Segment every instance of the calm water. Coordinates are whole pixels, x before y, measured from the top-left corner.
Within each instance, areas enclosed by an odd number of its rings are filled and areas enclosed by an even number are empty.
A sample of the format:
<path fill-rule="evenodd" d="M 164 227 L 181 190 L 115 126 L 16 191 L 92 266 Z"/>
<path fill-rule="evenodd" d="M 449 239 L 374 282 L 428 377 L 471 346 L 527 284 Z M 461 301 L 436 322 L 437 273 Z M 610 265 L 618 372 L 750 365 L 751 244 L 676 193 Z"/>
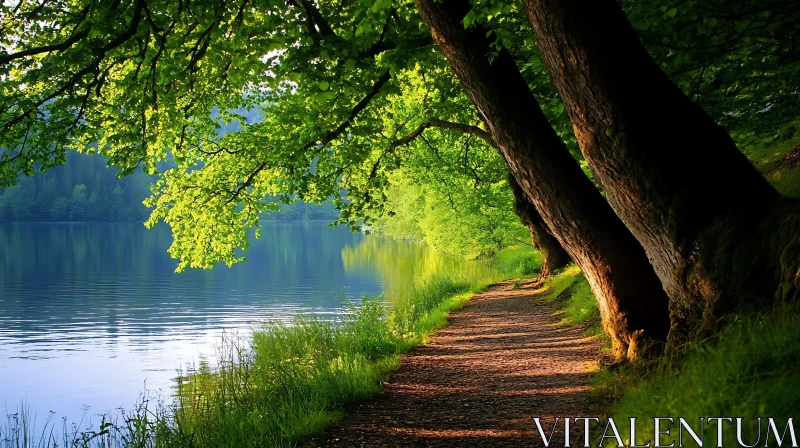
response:
<path fill-rule="evenodd" d="M 231 268 L 221 266 L 209 271 L 173 272 L 176 264 L 165 252 L 172 239 L 166 226 L 146 231 L 141 224 L 0 224 L 0 411 L 14 412 L 25 400 L 40 421 L 51 411 L 72 421 L 132 405 L 144 388 L 169 392 L 173 377 L 204 359 L 211 359 L 223 331 L 246 335 L 258 324 L 302 313 L 331 314 L 342 306 L 341 296 L 375 295 L 390 289 L 401 290 L 419 269 L 429 269 L 432 257 L 418 245 L 354 233 L 345 228 L 330 228 L 322 222 L 266 223 L 261 237 L 247 253 L 248 260 Z"/>

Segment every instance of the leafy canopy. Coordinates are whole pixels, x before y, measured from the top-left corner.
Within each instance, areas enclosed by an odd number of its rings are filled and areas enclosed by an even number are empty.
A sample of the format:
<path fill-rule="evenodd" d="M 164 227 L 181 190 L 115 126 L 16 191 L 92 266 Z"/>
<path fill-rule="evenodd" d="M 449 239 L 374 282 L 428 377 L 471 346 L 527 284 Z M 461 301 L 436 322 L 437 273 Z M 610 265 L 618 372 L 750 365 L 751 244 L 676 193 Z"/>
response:
<path fill-rule="evenodd" d="M 102 153 L 126 175 L 139 168 L 159 178 L 147 203 L 153 210 L 148 226 L 162 220 L 171 226 L 175 241 L 169 252 L 181 260 L 178 269 L 236 262 L 247 245 L 247 228 L 256 227 L 262 211 L 278 207 L 273 198 L 319 202 L 332 197 L 342 211 L 340 222 L 356 226 L 360 223 L 389 225 L 386 218 L 401 209 L 460 230 L 470 224 L 475 233 L 455 236 L 462 248 L 473 243 L 477 252 L 488 252 L 515 233 L 513 219 L 502 218 L 509 196 L 503 190 L 503 163 L 489 145 L 477 138 L 480 121 L 408 0 L 313 1 L 309 0 L 132 0 L 126 1 L 62 0 L 40 3 L 21 0 L 0 6 L 0 186 L 12 185 L 20 174 L 31 175 L 65 162 L 66 148 Z M 692 2 L 623 0 L 622 4 L 652 54 L 673 79 L 725 125 L 750 138 L 760 138 L 797 113 L 798 9 L 792 2 L 765 0 Z M 516 2 L 476 0 L 464 26 L 483 25 L 496 39 L 496 48 L 508 47 L 557 131 L 579 158 L 564 109 L 547 78 L 528 25 Z M 413 230 L 432 241 L 446 241 L 445 227 Z M 221 129 L 232 127 L 239 131 L 221 135 Z M 248 120 L 256 109 L 261 120 Z"/>

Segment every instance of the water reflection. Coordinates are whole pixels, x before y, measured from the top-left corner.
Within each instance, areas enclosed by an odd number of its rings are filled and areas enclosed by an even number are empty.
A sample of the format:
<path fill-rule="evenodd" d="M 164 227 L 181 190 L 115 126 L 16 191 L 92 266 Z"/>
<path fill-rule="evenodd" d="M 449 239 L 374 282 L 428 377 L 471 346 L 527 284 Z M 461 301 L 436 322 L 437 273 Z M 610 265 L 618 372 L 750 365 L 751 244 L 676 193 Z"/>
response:
<path fill-rule="evenodd" d="M 469 279 L 487 277 L 490 267 L 488 263 L 474 262 L 467 262 L 462 259 L 433 252 L 423 245 L 404 240 L 376 237 L 368 237 L 358 244 L 344 247 L 341 255 L 344 263 L 345 271 L 349 273 L 358 273 L 375 272 L 381 280 L 384 288 L 384 293 L 388 300 L 404 296 L 412 285 L 421 283 L 443 273 L 453 280 L 461 276 Z"/>
<path fill-rule="evenodd" d="M 441 271 L 458 272 L 486 267 L 431 253 L 419 244 L 350 232 L 347 228 L 330 228 L 323 222 L 266 223 L 261 237 L 246 254 L 249 260 L 231 268 L 222 266 L 208 271 L 194 270 L 175 275 L 176 262 L 165 253 L 172 239 L 167 227 L 147 231 L 139 224 L 0 224 L 0 410 L 14 411 L 24 399 L 43 421 L 50 409 L 74 422 L 81 418 L 83 405 L 90 406 L 89 416 L 133 404 L 143 389 L 168 390 L 179 370 L 190 368 L 203 358 L 212 359 L 223 331 L 246 337 L 254 326 L 266 321 L 283 320 L 299 313 L 331 314 L 340 311 L 343 294 L 353 298 L 385 292 L 388 298 L 401 296 L 413 282 L 423 281 Z"/>
<path fill-rule="evenodd" d="M 146 380 L 149 388 L 168 388 L 177 370 L 212 354 L 223 330 L 245 333 L 260 322 L 285 318 L 300 312 L 323 314 L 337 311 L 343 294 L 355 297 L 380 294 L 384 284 L 375 269 L 345 270 L 341 251 L 361 244 L 366 237 L 343 228 L 332 229 L 322 222 L 292 223 L 267 223 L 261 237 L 247 254 L 249 260 L 231 268 L 221 267 L 208 271 L 195 270 L 174 275 L 175 262 L 165 252 L 172 239 L 166 227 L 148 231 L 139 224 L 12 224 L 0 226 L 0 409 L 14 410 L 24 398 L 40 416 L 50 410 L 78 419 L 82 405 L 90 405 L 95 413 L 134 403 Z"/>

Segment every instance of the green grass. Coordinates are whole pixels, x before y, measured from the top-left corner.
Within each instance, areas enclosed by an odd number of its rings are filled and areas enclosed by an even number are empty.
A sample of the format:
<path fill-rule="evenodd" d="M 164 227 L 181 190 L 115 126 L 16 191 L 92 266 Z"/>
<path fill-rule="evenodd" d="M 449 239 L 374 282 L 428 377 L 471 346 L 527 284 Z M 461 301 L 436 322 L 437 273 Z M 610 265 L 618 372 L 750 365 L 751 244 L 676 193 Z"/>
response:
<path fill-rule="evenodd" d="M 541 255 L 530 246 L 516 245 L 504 249 L 496 254 L 492 260 L 493 266 L 507 278 L 524 278 L 531 277 L 538 273 L 542 262 Z"/>
<path fill-rule="evenodd" d="M 553 303 L 559 308 L 558 314 L 562 316 L 562 325 L 571 325 L 583 323 L 589 323 L 588 333 L 602 335 L 602 328 L 595 298 L 588 283 L 578 267 L 571 264 L 550 277 L 545 285 L 552 290 L 543 299 L 549 302 Z"/>
<path fill-rule="evenodd" d="M 292 447 L 310 435 L 321 432 L 327 425 L 341 417 L 349 405 L 380 392 L 389 373 L 400 366 L 399 355 L 427 341 L 432 332 L 446 325 L 449 312 L 464 305 L 472 295 L 494 282 L 513 277 L 519 273 L 536 271 L 534 251 L 515 248 L 507 252 L 489 269 L 434 274 L 412 284 L 401 297 L 364 299 L 351 305 L 336 319 L 303 316 L 286 325 L 271 325 L 254 333 L 251 341 L 229 339 L 221 343 L 216 365 L 201 364 L 197 370 L 177 380 L 177 402 L 173 405 L 139 403 L 133 412 L 119 416 L 94 431 L 72 433 L 57 443 L 32 433 L 23 413 L 0 430 L 0 448 L 112 446 L 148 447 Z"/>
<path fill-rule="evenodd" d="M 664 360 L 649 363 L 605 368 L 594 376 L 594 391 L 590 397 L 591 415 L 613 416 L 625 441 L 629 440 L 627 417 L 638 417 L 637 442 L 642 445 L 653 438 L 653 417 L 683 417 L 696 428 L 699 417 L 743 417 L 745 443 L 755 443 L 758 428 L 757 417 L 773 417 L 781 432 L 789 417 L 796 417 L 800 394 L 800 308 L 782 307 L 772 311 L 739 316 L 712 338 L 686 345 L 682 351 Z M 576 266 L 570 265 L 550 278 L 546 285 L 551 290 L 543 299 L 556 305 L 563 317 L 562 324 L 588 323 L 590 333 L 602 334 L 595 299 L 585 279 Z M 704 446 L 716 446 L 716 426 L 706 426 Z M 724 446 L 737 446 L 735 431 L 727 428 Z M 661 444 L 678 443 L 673 424 L 672 437 L 662 436 Z M 602 431 L 595 430 L 595 441 L 599 440 Z M 761 447 L 767 421 L 761 429 L 762 436 Z M 686 447 L 696 446 L 691 440 Z"/>
<path fill-rule="evenodd" d="M 782 308 L 771 312 L 745 316 L 724 328 L 715 338 L 688 345 L 678 361 L 664 362 L 656 366 L 629 367 L 615 371 L 605 370 L 596 377 L 596 393 L 607 401 L 616 401 L 607 412 L 618 421 L 631 416 L 641 417 L 636 433 L 653 436 L 652 417 L 682 417 L 697 426 L 698 418 L 726 416 L 744 418 L 744 443 L 752 444 L 756 440 L 757 424 L 756 417 L 773 417 L 781 432 L 789 417 L 796 417 L 800 396 L 800 314 L 796 308 Z M 706 426 L 705 446 L 716 446 L 716 426 Z M 735 431 L 726 428 L 724 446 L 738 446 L 735 440 Z M 676 439 L 664 436 L 661 442 L 667 444 Z M 697 445 L 693 441 L 688 446 Z"/>
<path fill-rule="evenodd" d="M 782 194 L 794 198 L 800 198 L 800 166 L 790 167 L 778 167 L 777 164 L 786 154 L 800 146 L 800 121 L 783 127 L 782 129 L 769 139 L 748 146 L 742 149 L 746 155 L 765 176 L 770 183 Z"/>

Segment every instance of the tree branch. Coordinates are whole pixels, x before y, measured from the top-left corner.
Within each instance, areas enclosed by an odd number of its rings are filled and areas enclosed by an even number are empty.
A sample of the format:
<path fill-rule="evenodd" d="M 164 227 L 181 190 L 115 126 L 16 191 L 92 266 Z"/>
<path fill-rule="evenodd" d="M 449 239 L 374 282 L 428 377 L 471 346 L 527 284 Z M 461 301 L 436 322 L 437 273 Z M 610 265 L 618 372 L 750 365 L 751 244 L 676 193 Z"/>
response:
<path fill-rule="evenodd" d="M 494 140 L 488 132 L 476 126 L 437 119 L 431 119 L 422 123 L 413 131 L 407 135 L 391 142 L 389 149 L 391 151 L 400 146 L 406 145 L 421 135 L 427 129 L 432 127 L 457 131 L 463 133 L 475 136 L 483 140 L 492 147 L 496 147 Z"/>
<path fill-rule="evenodd" d="M 318 144 L 326 145 L 344 133 L 351 125 L 356 116 L 368 106 L 372 99 L 376 96 L 391 77 L 390 73 L 387 69 L 373 85 L 365 97 L 355 105 L 347 118 L 338 126 L 329 132 L 319 140 L 313 140 L 306 143 L 301 149 L 306 150 Z"/>
<path fill-rule="evenodd" d="M 315 41 L 322 37 L 331 36 L 335 35 L 335 34 L 327 21 L 323 17 L 315 5 L 309 0 L 290 0 L 290 3 L 304 10 L 307 25 L 315 40 Z"/>
<path fill-rule="evenodd" d="M 356 116 L 366 108 L 374 97 L 378 94 L 384 85 L 388 82 L 391 77 L 387 69 L 373 85 L 367 95 L 355 105 L 346 119 L 338 126 L 329 132 L 319 140 L 313 140 L 308 142 L 301 147 L 301 150 L 305 151 L 317 145 L 326 145 L 344 133 L 351 125 Z M 244 189 L 248 188 L 255 179 L 256 175 L 267 167 L 268 163 L 265 161 L 260 163 L 242 184 L 235 189 L 227 203 L 235 201 Z"/>
<path fill-rule="evenodd" d="M 389 146 L 378 158 L 373 165 L 369 176 L 370 180 L 376 176 L 382 160 L 385 155 L 394 153 L 397 147 L 408 145 L 417 138 L 422 136 L 425 130 L 432 127 L 453 130 L 478 137 L 485 141 L 489 145 L 496 148 L 496 144 L 490 134 L 479 127 L 465 124 L 436 119 L 431 119 L 422 123 L 413 131 L 407 135 L 398 139 L 391 141 Z"/>
<path fill-rule="evenodd" d="M 48 52 L 59 51 L 67 49 L 89 34 L 89 29 L 85 29 L 75 33 L 67 39 L 60 43 L 31 48 L 14 53 L 2 56 L 0 56 L 0 65 L 4 65 L 16 59 L 22 58 Z"/>
<path fill-rule="evenodd" d="M 96 51 L 92 62 L 76 73 L 64 84 L 59 88 L 50 94 L 40 99 L 29 109 L 21 113 L 16 117 L 8 122 L 0 124 L 1 128 L 8 128 L 15 125 L 41 106 L 52 99 L 73 88 L 80 81 L 82 77 L 97 69 L 102 62 L 108 52 L 118 47 L 123 44 L 134 35 L 135 35 L 142 17 L 145 1 L 143 0 L 135 0 L 133 15 L 131 22 L 126 30 L 125 30 L 113 40 Z"/>

